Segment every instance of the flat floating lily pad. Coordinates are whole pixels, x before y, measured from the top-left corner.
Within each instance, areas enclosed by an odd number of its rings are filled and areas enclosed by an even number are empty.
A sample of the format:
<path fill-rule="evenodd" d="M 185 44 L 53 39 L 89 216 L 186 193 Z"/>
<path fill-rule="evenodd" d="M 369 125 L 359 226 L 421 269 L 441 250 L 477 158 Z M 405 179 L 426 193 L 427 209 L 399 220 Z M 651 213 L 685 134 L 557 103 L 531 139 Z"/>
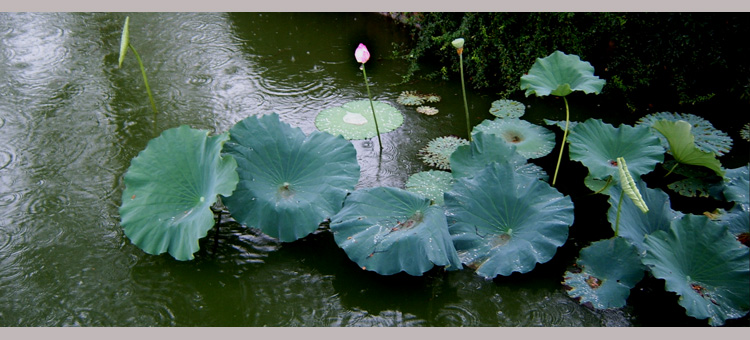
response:
<path fill-rule="evenodd" d="M 440 205 L 444 205 L 444 199 L 443 194 L 450 189 L 453 183 L 453 176 L 449 171 L 430 170 L 412 174 L 405 184 L 406 190 L 423 196 L 431 200 L 433 204 Z"/>
<path fill-rule="evenodd" d="M 525 105 L 515 100 L 500 99 L 493 102 L 490 109 L 489 108 L 489 113 L 497 117 L 502 118 L 518 118 L 524 115 L 525 111 Z"/>
<path fill-rule="evenodd" d="M 131 165 L 124 176 L 125 189 L 122 196 L 122 203 L 119 210 L 125 234 L 133 243 L 148 253 L 156 255 L 167 252 L 178 260 L 190 260 L 194 258 L 193 253 L 199 250 L 198 240 L 206 236 L 207 232 L 214 224 L 214 215 L 210 208 L 217 200 L 217 195 L 230 196 L 238 183 L 238 176 L 235 170 L 237 164 L 232 157 L 219 155 L 222 147 L 229 138 L 227 133 L 211 137 L 208 136 L 208 131 L 192 129 L 186 126 L 165 130 L 160 136 L 150 141 L 145 149 L 131 161 Z"/>
<path fill-rule="evenodd" d="M 338 212 L 346 196 L 359 181 L 360 168 L 356 158 L 356 151 L 353 145 L 342 137 L 316 131 L 307 136 L 300 130 L 280 121 L 277 114 L 260 116 L 251 116 L 239 122 L 230 130 L 231 138 L 225 145 L 225 152 L 237 160 L 240 181 L 234 194 L 223 201 L 234 218 L 240 223 L 250 227 L 258 228 L 266 234 L 283 242 L 291 242 L 314 232 L 320 223 Z"/>
<path fill-rule="evenodd" d="M 445 136 L 436 138 L 430 141 L 427 146 L 419 151 L 419 155 L 425 164 L 444 170 L 450 170 L 450 158 L 452 153 L 460 146 L 469 144 L 469 141 L 455 136 Z"/>
<path fill-rule="evenodd" d="M 565 96 L 575 91 L 582 91 L 587 94 L 593 93 L 597 94 L 600 93 L 606 81 L 594 75 L 594 67 L 589 63 L 581 60 L 579 56 L 566 54 L 560 51 L 556 51 L 544 58 L 538 58 L 532 66 L 527 74 L 521 77 L 520 82 L 520 86 L 522 90 L 526 90 L 525 94 L 527 97 L 532 94 L 539 96 L 545 96 L 549 95 L 560 96 Z"/>
<path fill-rule="evenodd" d="M 645 272 L 645 268 L 641 263 L 640 258 L 631 244 L 622 238 L 617 237 L 595 242 L 581 250 L 576 265 L 582 270 L 578 274 L 569 271 L 564 274 L 564 284 L 570 288 L 567 293 L 574 298 L 579 298 L 581 303 L 591 303 L 594 308 L 601 309 L 620 308 L 624 306 L 632 288 L 641 280 Z"/>
<path fill-rule="evenodd" d="M 623 124 L 617 128 L 598 119 L 589 119 L 574 128 L 568 139 L 570 144 L 569 151 L 570 159 L 580 162 L 589 169 L 590 175 L 594 178 L 606 180 L 609 176 L 617 177 L 618 169 L 616 159 L 622 156 L 627 162 L 628 168 L 636 181 L 641 176 L 652 171 L 656 165 L 664 160 L 664 149 L 655 135 L 646 126 L 639 126 L 635 127 Z"/>
<path fill-rule="evenodd" d="M 534 177 L 516 173 L 508 163 L 492 163 L 471 178 L 458 178 L 451 191 L 445 193 L 445 200 L 450 232 L 462 263 L 476 270 L 477 275 L 487 278 L 493 278 L 499 275 L 507 276 L 514 272 L 525 273 L 532 270 L 537 263 L 544 263 L 550 260 L 567 239 L 569 226 L 573 223 L 573 204 L 570 198 L 562 195 L 548 184 Z"/>
<path fill-rule="evenodd" d="M 421 107 L 417 107 L 416 111 L 419 113 L 421 113 L 427 115 L 434 115 L 438 113 L 439 112 L 438 109 L 435 108 L 430 106 L 419 106 Z"/>
<path fill-rule="evenodd" d="M 665 290 L 677 293 L 680 297 L 679 304 L 686 309 L 687 315 L 699 319 L 708 319 L 710 326 L 722 326 L 726 320 L 742 317 L 750 311 L 750 249 L 742 245 L 728 232 L 726 227 L 717 225 L 704 216 L 686 215 L 682 218 L 672 222 L 669 231 L 657 231 L 647 237 L 644 242 L 647 250 L 642 262 L 649 267 L 654 276 L 666 281 Z"/>
<path fill-rule="evenodd" d="M 502 137 L 505 142 L 516 147 L 516 152 L 526 158 L 539 158 L 545 156 L 551 152 L 555 145 L 555 136 L 553 132 L 543 127 L 515 118 L 486 120 L 473 128 L 472 135 L 479 132 L 491 133 Z"/>
<path fill-rule="evenodd" d="M 369 100 L 360 100 L 347 103 L 342 106 L 329 108 L 320 112 L 315 119 L 315 124 L 318 130 L 327 132 L 333 135 L 342 135 L 345 139 L 352 140 L 367 139 L 377 136 L 374 119 L 372 113 L 372 108 Z M 379 130 L 381 135 L 394 130 L 403 124 L 404 118 L 401 112 L 394 107 L 384 102 L 374 101 L 372 104 L 376 112 Z"/>
<path fill-rule="evenodd" d="M 431 200 L 401 189 L 388 187 L 377 187 L 357 190 L 348 196 L 341 211 L 331 219 L 330 228 L 338 245 L 346 252 L 350 259 L 358 264 L 362 269 L 376 272 L 383 275 L 391 275 L 402 271 L 415 276 L 421 275 L 435 266 L 443 266 L 450 270 L 458 270 L 462 267 L 450 237 L 443 208 L 439 206 L 429 204 Z"/>

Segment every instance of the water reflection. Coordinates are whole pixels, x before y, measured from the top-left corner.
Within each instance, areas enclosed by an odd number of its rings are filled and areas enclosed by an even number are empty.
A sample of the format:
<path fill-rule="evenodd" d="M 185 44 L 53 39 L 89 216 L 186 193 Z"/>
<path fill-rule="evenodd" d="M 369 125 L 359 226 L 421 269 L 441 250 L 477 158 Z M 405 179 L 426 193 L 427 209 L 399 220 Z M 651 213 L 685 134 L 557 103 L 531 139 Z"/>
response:
<path fill-rule="evenodd" d="M 118 213 L 123 175 L 131 160 L 158 131 L 184 124 L 219 133 L 248 116 L 276 112 L 283 120 L 308 133 L 314 130 L 314 117 L 324 109 L 367 97 L 353 53 L 357 43 L 364 42 L 376 58 L 367 65 L 373 97 L 403 110 L 404 126 L 383 136 L 383 156 L 379 155 L 377 140 L 353 141 L 362 170 L 361 188 L 382 185 L 402 187 L 409 175 L 428 168 L 415 155 L 431 139 L 446 135 L 464 135 L 460 84 L 398 85 L 405 64 L 388 57 L 392 43 L 406 40 L 407 33 L 375 14 L 311 13 L 180 13 L 131 13 L 131 41 L 143 59 L 158 109 L 157 132 L 136 60 L 130 54 L 121 69 L 117 68 L 120 32 L 126 13 L 0 13 L 0 77 L 7 80 L 0 84 L 0 326 L 435 326 L 600 325 L 607 322 L 626 324 L 621 315 L 595 314 L 566 297 L 556 273 L 536 285 L 481 280 L 470 271 L 446 272 L 436 269 L 419 278 L 399 275 L 385 277 L 359 269 L 334 242 L 331 234 L 325 229 L 297 242 L 283 244 L 227 219 L 204 239 L 194 261 L 179 262 L 166 255 L 152 257 L 131 244 L 120 230 Z M 400 92 L 418 86 L 421 92 L 436 93 L 443 98 L 438 116 L 424 116 L 394 102 Z M 478 111 L 473 119 L 483 119 L 488 113 Z"/>

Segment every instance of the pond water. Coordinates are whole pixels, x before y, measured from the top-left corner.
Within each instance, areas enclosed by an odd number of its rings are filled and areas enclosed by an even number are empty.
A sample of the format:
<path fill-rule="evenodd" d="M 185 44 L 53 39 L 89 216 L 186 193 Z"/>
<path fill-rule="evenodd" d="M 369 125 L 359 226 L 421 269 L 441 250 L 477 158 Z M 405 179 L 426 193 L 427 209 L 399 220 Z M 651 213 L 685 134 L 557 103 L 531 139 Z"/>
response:
<path fill-rule="evenodd" d="M 157 133 L 182 124 L 219 134 L 247 116 L 278 112 L 282 120 L 310 134 L 318 111 L 367 97 L 362 76 L 353 54 L 358 42 L 366 43 L 373 57 L 367 64 L 373 98 L 401 109 L 406 119 L 403 127 L 383 135 L 383 157 L 379 160 L 377 147 L 365 141 L 354 141 L 362 172 L 358 188 L 381 186 L 402 187 L 410 174 L 430 169 L 416 155 L 432 138 L 449 135 L 466 136 L 460 83 L 422 81 L 399 85 L 407 63 L 392 56 L 393 44 L 409 41 L 409 31 L 378 14 L 314 13 L 130 13 L 130 41 L 142 57 L 159 112 L 155 134 L 151 109 L 136 60 L 130 52 L 121 69 L 117 67 L 121 29 L 127 13 L 0 13 L 0 168 L 0 326 L 579 326 L 706 325 L 685 316 L 674 295 L 667 294 L 656 280 L 634 288 L 630 306 L 612 311 L 592 311 L 569 298 L 560 283 L 567 266 L 573 263 L 580 248 L 573 229 L 570 240 L 551 261 L 526 274 L 485 280 L 468 270 L 449 272 L 437 268 L 418 278 L 403 274 L 384 276 L 360 270 L 335 243 L 330 232 L 323 229 L 299 241 L 284 244 L 229 220 L 221 223 L 218 234 L 210 231 L 193 261 L 179 262 L 168 255 L 150 256 L 129 242 L 120 227 L 118 209 L 123 188 L 122 177 L 133 159 Z M 437 116 L 425 116 L 395 102 L 405 89 L 442 95 Z M 468 91 L 473 126 L 487 118 L 493 95 Z M 533 109 L 525 118 L 539 125 L 544 112 L 560 109 L 559 102 L 524 99 Z M 596 216 L 590 223 L 606 223 L 605 216 Z M 550 170 L 549 161 L 539 163 Z"/>

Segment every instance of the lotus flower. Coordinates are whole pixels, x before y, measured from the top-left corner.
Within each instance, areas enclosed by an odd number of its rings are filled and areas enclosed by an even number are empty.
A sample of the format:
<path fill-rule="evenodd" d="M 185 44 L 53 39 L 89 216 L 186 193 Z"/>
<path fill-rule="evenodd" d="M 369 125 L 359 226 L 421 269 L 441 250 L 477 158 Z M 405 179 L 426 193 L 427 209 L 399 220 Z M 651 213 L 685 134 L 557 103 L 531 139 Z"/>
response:
<path fill-rule="evenodd" d="M 380 133 L 377 120 L 376 113 L 369 88 L 369 86 L 364 65 L 370 58 L 370 54 L 365 45 L 360 43 L 355 51 L 355 57 L 358 62 L 362 64 L 360 68 L 363 72 L 364 79 L 367 91 L 371 106 L 373 116 L 373 120 L 375 125 L 376 134 L 378 138 L 379 146 L 381 154 L 382 156 L 382 141 L 380 137 Z"/>
<path fill-rule="evenodd" d="M 368 50 L 364 44 L 360 43 L 355 51 L 355 57 L 358 62 L 363 64 L 367 62 L 370 58 L 370 54 Z"/>

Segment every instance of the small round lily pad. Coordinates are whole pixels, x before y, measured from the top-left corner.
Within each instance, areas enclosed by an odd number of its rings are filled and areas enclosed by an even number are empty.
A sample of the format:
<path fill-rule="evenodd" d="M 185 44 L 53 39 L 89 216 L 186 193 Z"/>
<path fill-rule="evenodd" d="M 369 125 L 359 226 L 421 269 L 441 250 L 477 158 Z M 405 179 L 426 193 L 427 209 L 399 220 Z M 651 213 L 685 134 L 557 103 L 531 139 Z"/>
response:
<path fill-rule="evenodd" d="M 377 136 L 374 119 L 372 113 L 373 106 L 375 110 L 378 124 L 378 128 L 381 134 L 392 131 L 403 124 L 404 118 L 401 112 L 394 107 L 386 103 L 377 101 L 372 102 L 372 107 L 370 100 L 360 100 L 347 103 L 342 106 L 329 108 L 320 112 L 315 120 L 316 127 L 321 131 L 327 132 L 333 135 L 341 135 L 347 140 L 367 139 Z"/>
<path fill-rule="evenodd" d="M 450 170 L 450 155 L 460 146 L 470 144 L 467 140 L 454 136 L 445 136 L 443 137 L 439 137 L 430 141 L 426 147 L 420 150 L 419 155 L 425 164 L 444 170 Z"/>
<path fill-rule="evenodd" d="M 525 107 L 522 103 L 513 100 L 501 99 L 493 102 L 489 112 L 493 115 L 500 118 L 518 118 L 522 116 L 525 112 Z"/>

